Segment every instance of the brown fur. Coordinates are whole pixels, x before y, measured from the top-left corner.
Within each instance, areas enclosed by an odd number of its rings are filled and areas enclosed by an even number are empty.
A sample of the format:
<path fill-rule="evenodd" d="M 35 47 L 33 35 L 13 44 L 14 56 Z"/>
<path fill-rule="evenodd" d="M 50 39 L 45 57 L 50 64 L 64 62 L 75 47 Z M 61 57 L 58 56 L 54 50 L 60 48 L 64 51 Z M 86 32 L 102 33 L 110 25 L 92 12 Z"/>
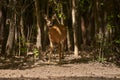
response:
<path fill-rule="evenodd" d="M 67 34 L 67 30 L 63 25 L 55 26 L 57 25 L 54 26 L 50 28 L 49 29 L 49 39 L 54 43 L 60 43 L 65 41 Z"/>

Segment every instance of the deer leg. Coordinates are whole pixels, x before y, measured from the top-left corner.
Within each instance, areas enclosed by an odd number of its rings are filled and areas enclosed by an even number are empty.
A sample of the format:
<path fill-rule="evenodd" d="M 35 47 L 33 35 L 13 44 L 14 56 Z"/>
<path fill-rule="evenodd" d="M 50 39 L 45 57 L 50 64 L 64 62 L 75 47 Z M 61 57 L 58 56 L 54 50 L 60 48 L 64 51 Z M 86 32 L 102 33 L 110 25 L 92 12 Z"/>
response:
<path fill-rule="evenodd" d="M 50 63 L 51 61 L 51 57 L 53 50 L 53 44 L 50 40 L 50 49 L 49 60 L 48 62 Z"/>
<path fill-rule="evenodd" d="M 61 44 L 61 58 L 64 59 L 64 46 L 65 45 Z"/>
<path fill-rule="evenodd" d="M 52 48 L 50 47 L 49 59 L 48 62 L 49 64 L 51 61 L 51 60 Z"/>
<path fill-rule="evenodd" d="M 61 51 L 61 44 L 59 44 L 59 63 L 61 63 L 61 56 L 62 58 Z"/>

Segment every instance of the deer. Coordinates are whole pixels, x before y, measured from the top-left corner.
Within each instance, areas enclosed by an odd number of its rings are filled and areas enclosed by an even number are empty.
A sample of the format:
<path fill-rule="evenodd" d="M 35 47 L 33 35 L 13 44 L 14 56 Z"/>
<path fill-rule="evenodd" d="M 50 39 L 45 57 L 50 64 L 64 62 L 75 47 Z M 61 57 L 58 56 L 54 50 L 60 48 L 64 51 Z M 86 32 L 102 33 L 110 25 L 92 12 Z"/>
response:
<path fill-rule="evenodd" d="M 50 48 L 51 50 L 49 54 L 49 61 L 48 61 L 50 64 L 51 60 L 51 56 L 52 52 L 54 49 L 54 45 L 57 44 L 58 45 L 59 59 L 59 63 L 61 63 L 61 59 L 65 56 L 63 55 L 65 54 L 61 53 L 62 45 L 64 45 L 65 42 L 67 37 L 67 30 L 65 26 L 61 24 L 57 21 L 57 23 L 54 23 L 55 18 L 57 20 L 58 20 L 56 15 L 53 15 L 52 18 L 48 18 L 48 16 L 44 15 L 44 18 L 46 22 L 46 24 L 48 28 L 48 33 L 50 44 Z"/>

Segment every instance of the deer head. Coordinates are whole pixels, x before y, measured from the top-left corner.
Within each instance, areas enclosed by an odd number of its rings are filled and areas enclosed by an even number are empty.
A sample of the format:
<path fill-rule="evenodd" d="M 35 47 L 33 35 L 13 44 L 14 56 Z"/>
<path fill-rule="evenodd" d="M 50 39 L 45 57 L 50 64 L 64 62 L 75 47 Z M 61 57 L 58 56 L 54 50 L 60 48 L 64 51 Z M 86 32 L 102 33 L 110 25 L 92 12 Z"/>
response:
<path fill-rule="evenodd" d="M 48 27 L 52 27 L 53 26 L 53 22 L 55 19 L 56 15 L 53 15 L 51 19 L 47 17 L 49 16 L 45 15 L 44 16 L 45 21 L 46 19 L 46 23 Z"/>
<path fill-rule="evenodd" d="M 67 30 L 64 25 L 59 24 L 59 22 L 58 22 L 56 14 L 55 14 L 51 17 L 53 18 L 48 18 L 45 14 L 44 17 L 45 21 L 46 19 L 46 23 L 49 29 L 49 39 L 53 40 L 51 41 L 54 42 L 58 43 L 59 41 L 59 43 L 65 40 L 67 35 Z M 55 24 L 55 19 L 57 21 Z"/>

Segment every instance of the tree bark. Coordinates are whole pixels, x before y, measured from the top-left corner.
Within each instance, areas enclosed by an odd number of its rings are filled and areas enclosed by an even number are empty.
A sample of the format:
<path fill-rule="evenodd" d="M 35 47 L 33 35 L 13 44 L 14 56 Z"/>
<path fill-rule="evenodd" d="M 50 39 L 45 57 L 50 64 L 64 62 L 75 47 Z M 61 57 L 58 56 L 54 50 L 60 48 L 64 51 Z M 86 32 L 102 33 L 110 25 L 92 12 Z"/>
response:
<path fill-rule="evenodd" d="M 2 51 L 2 47 L 3 37 L 3 25 L 4 25 L 3 21 L 3 17 L 2 6 L 0 6 L 0 55 Z"/>
<path fill-rule="evenodd" d="M 7 56 L 12 55 L 13 51 L 13 46 L 15 35 L 15 26 L 14 22 L 15 22 L 14 18 L 16 18 L 16 14 L 14 14 L 12 19 L 10 20 L 9 33 L 6 46 L 6 54 Z"/>
<path fill-rule="evenodd" d="M 37 25 L 36 24 L 37 28 L 37 37 L 36 46 L 39 51 L 39 55 L 41 59 L 40 49 L 41 51 L 42 49 L 42 41 L 41 43 L 42 38 L 40 24 L 40 12 L 39 14 L 40 10 L 39 5 L 39 0 L 35 0 L 35 7 L 36 13 Z"/>
<path fill-rule="evenodd" d="M 16 19 L 16 8 L 15 10 L 16 5 L 16 1 L 12 0 L 10 0 L 9 5 L 12 7 L 9 7 L 9 9 L 11 13 L 9 16 L 10 16 L 10 20 L 9 18 L 8 21 L 7 21 L 9 25 L 9 32 L 7 41 L 6 46 L 6 56 L 10 56 L 13 55 L 14 42 L 15 38 L 15 33 Z"/>
<path fill-rule="evenodd" d="M 72 24 L 73 30 L 74 42 L 74 54 L 76 58 L 78 56 L 79 48 L 78 50 L 78 45 L 77 32 L 77 27 L 76 14 L 76 0 L 72 0 Z"/>

